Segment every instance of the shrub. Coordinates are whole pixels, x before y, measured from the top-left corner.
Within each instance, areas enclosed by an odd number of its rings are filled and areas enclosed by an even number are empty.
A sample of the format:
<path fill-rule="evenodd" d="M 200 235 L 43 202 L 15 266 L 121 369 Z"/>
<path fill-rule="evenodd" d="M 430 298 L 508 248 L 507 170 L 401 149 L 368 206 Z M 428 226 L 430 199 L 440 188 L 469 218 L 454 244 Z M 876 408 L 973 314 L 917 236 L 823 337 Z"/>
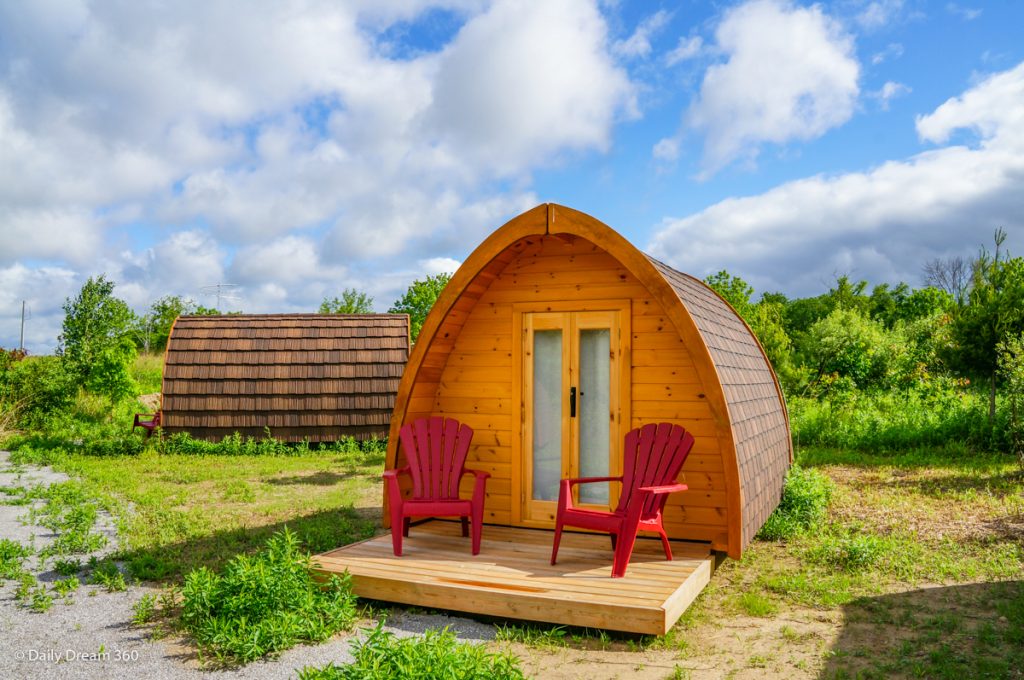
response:
<path fill-rule="evenodd" d="M 146 594 L 133 605 L 133 611 L 132 622 L 136 625 L 143 625 L 149 623 L 155 617 L 156 611 L 157 598 L 155 594 Z"/>
<path fill-rule="evenodd" d="M 42 428 L 56 415 L 67 411 L 72 405 L 77 388 L 58 357 L 26 357 L 17 353 L 0 350 L 0 412 L 11 413 L 15 428 Z"/>
<path fill-rule="evenodd" d="M 299 672 L 299 680 L 367 680 L 371 679 L 416 680 L 423 678 L 450 678 L 464 680 L 488 680 L 521 679 L 526 677 L 513 656 L 488 652 L 480 645 L 459 643 L 451 631 L 427 631 L 424 637 L 398 638 L 378 624 L 363 642 L 353 645 L 354 663 L 346 666 L 329 665 L 321 668 L 306 667 Z"/>
<path fill-rule="evenodd" d="M 183 591 L 182 625 L 194 638 L 202 653 L 211 653 L 220 664 L 245 663 L 283 651 L 300 642 L 319 642 L 350 626 L 356 616 L 355 601 L 347 577 L 332 576 L 326 584 L 315 583 L 310 571 L 311 564 L 309 554 L 300 551 L 296 536 L 286 528 L 269 539 L 264 550 L 254 556 L 238 555 L 228 563 L 220 575 L 204 567 L 193 571 L 186 576 Z"/>
<path fill-rule="evenodd" d="M 758 537 L 764 540 L 783 540 L 818 526 L 825 518 L 832 491 L 832 483 L 827 477 L 815 469 L 803 468 L 794 464 L 787 474 L 782 497 L 779 505 L 759 532 Z"/>

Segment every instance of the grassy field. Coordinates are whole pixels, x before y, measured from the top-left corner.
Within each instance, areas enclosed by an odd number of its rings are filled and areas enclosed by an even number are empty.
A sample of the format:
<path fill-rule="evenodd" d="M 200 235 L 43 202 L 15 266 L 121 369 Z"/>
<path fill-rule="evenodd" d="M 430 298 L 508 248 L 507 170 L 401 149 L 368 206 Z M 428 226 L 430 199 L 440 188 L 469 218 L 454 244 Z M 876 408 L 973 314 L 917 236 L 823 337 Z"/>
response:
<path fill-rule="evenodd" d="M 938 449 L 883 456 L 824 449 L 804 449 L 799 462 L 823 472 L 832 483 L 832 501 L 824 524 L 785 542 L 755 541 L 741 562 L 726 561 L 684 619 L 665 638 L 637 638 L 546 626 L 506 625 L 493 647 L 520 655 L 529 674 L 548 675 L 571 667 L 573 677 L 618 677 L 625 663 L 640 677 L 759 677 L 766 674 L 826 677 L 1020 677 L 1024 663 L 1024 481 L 1011 458 Z M 103 457 L 59 454 L 47 461 L 78 478 L 86 491 L 118 515 L 124 558 L 136 578 L 176 582 L 194 566 L 221 566 L 236 553 L 256 551 L 274 531 L 288 525 L 312 552 L 334 547 L 371 535 L 379 525 L 381 454 L 308 452 L 292 456 L 187 456 L 145 452 L 139 456 Z"/>

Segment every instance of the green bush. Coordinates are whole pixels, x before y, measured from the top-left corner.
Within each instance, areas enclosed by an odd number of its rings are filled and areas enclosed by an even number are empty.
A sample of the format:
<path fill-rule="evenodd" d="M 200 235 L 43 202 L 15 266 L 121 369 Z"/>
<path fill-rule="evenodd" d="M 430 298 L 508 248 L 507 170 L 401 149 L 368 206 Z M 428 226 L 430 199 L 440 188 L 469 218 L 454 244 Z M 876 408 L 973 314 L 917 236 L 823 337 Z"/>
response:
<path fill-rule="evenodd" d="M 313 581 L 309 554 L 300 550 L 296 536 L 286 528 L 269 539 L 264 550 L 254 556 L 238 555 L 228 563 L 220 575 L 204 567 L 193 571 L 186 576 L 183 589 L 182 627 L 194 637 L 202 653 L 212 655 L 219 664 L 245 663 L 286 650 L 300 642 L 319 642 L 352 625 L 356 615 L 355 602 L 347 576 L 332 576 L 325 585 Z"/>
<path fill-rule="evenodd" d="M 501 680 L 526 678 L 515 657 L 488 652 L 480 645 L 459 643 L 454 634 L 446 629 L 442 631 L 427 631 L 424 637 L 398 638 L 378 625 L 364 641 L 354 645 L 355 663 L 345 666 L 330 665 L 320 668 L 306 667 L 299 672 L 300 680 L 416 680 L 427 678 L 440 678 L 464 680 Z"/>
<path fill-rule="evenodd" d="M 19 353 L 0 350 L 0 412 L 12 412 L 15 427 L 23 429 L 37 429 L 45 427 L 54 415 L 68 411 L 72 406 L 77 389 L 70 375 L 66 372 L 60 359 L 56 357 L 25 357 Z"/>
<path fill-rule="evenodd" d="M 818 526 L 825 519 L 832 492 L 832 483 L 823 473 L 811 468 L 804 468 L 794 464 L 788 472 L 780 504 L 770 516 L 757 536 L 764 540 L 784 540 Z"/>

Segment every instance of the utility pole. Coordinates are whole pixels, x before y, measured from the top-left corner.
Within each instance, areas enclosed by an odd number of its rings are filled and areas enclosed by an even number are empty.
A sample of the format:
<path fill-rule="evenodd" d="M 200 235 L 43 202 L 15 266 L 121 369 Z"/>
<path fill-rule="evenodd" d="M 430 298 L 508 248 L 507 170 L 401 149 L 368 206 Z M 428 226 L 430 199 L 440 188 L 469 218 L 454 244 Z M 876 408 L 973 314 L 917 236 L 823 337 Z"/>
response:
<path fill-rule="evenodd" d="M 22 303 L 21 319 L 20 332 L 19 351 L 24 352 L 24 332 L 25 322 L 26 302 L 24 299 Z"/>

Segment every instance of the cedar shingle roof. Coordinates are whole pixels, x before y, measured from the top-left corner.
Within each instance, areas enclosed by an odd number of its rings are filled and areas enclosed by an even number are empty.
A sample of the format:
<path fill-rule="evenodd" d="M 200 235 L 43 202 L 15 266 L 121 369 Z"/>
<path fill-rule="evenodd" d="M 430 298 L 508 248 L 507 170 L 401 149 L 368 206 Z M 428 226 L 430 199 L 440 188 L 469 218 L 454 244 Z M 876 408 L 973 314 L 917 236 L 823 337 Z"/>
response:
<path fill-rule="evenodd" d="M 674 289 L 695 322 L 707 346 L 719 376 L 728 408 L 735 442 L 740 485 L 742 490 L 742 546 L 747 546 L 779 503 L 785 475 L 792 458 L 791 440 L 786 410 L 776 386 L 774 374 L 753 333 L 732 308 L 706 284 L 648 256 L 654 265 Z"/>
<path fill-rule="evenodd" d="M 199 438 L 217 440 L 236 431 L 245 435 L 262 436 L 269 426 L 272 435 L 285 441 L 332 441 L 348 435 L 361 439 L 386 436 L 397 389 L 409 353 L 409 323 L 407 315 L 380 314 L 360 315 L 248 315 L 179 317 L 169 339 L 164 372 L 162 412 L 164 430 L 170 433 L 186 431 Z"/>

